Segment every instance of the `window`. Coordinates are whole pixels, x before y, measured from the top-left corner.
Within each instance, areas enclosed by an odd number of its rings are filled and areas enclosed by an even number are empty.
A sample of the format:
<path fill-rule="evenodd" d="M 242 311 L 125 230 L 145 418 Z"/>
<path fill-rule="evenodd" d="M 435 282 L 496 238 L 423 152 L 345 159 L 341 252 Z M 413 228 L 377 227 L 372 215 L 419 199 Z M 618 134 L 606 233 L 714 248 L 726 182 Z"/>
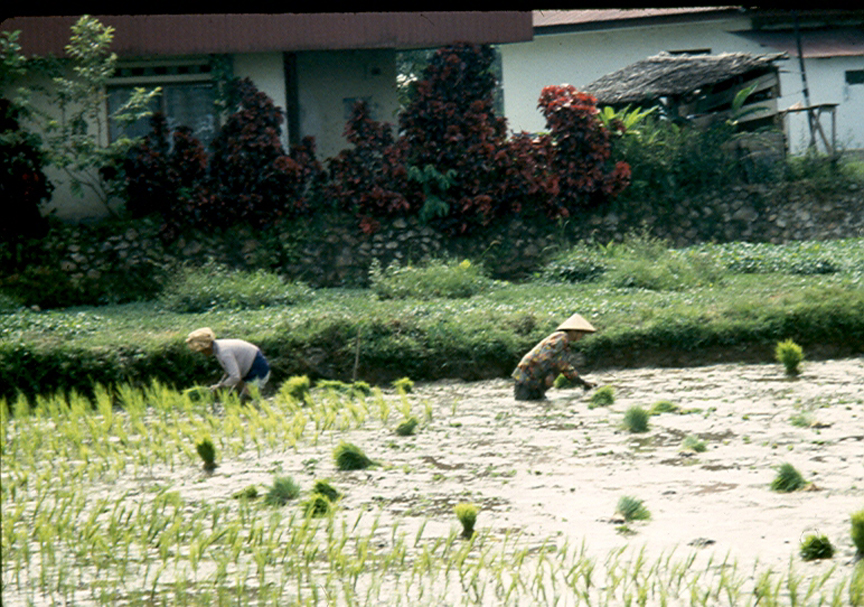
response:
<path fill-rule="evenodd" d="M 864 70 L 851 70 L 845 72 L 845 80 L 847 85 L 864 84 Z"/>
<path fill-rule="evenodd" d="M 195 135 L 206 147 L 216 135 L 218 124 L 217 112 L 214 104 L 216 91 L 211 75 L 209 61 L 205 60 L 181 60 L 163 63 L 142 62 L 121 64 L 108 89 L 108 111 L 110 116 L 123 105 L 136 87 L 152 88 L 161 87 L 162 93 L 152 100 L 151 111 L 164 113 L 170 129 L 181 126 L 189 126 Z M 143 119 L 133 124 L 122 125 L 110 120 L 109 134 L 112 141 L 124 135 L 133 137 L 146 135 L 150 129 L 149 120 Z"/>

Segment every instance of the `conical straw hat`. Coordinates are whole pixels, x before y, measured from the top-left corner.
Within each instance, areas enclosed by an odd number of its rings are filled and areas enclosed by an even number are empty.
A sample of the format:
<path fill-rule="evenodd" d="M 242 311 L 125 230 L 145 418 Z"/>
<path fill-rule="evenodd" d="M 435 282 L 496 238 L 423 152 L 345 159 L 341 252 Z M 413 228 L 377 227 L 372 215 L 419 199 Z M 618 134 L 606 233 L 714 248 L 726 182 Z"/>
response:
<path fill-rule="evenodd" d="M 595 332 L 596 330 L 587 320 L 577 313 L 573 315 L 559 325 L 556 330 L 558 331 L 573 330 L 587 332 Z"/>

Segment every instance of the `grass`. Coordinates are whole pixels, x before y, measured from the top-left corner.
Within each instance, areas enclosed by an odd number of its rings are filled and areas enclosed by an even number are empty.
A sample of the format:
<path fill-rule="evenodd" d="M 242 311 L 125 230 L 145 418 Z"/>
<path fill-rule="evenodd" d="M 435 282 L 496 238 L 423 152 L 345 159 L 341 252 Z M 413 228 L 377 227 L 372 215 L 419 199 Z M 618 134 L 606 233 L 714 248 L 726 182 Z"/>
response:
<path fill-rule="evenodd" d="M 634 406 L 627 409 L 624 415 L 623 422 L 623 426 L 628 432 L 635 433 L 643 433 L 649 431 L 649 423 L 650 415 L 648 411 L 638 406 Z"/>
<path fill-rule="evenodd" d="M 458 377 L 465 379 L 508 375 L 523 354 L 577 309 L 599 329 L 573 346 L 583 357 L 582 372 L 621 359 L 648 362 L 655 356 L 669 350 L 697 363 L 704 352 L 721 350 L 737 357 L 742 351 L 768 362 L 777 343 L 791 338 L 803 348 L 815 343 L 854 352 L 864 350 L 864 238 L 802 245 L 704 245 L 685 252 L 667 248 L 667 253 L 696 259 L 707 256 L 718 260 L 724 273 L 716 282 L 695 280 L 675 289 L 618 286 L 603 280 L 588 282 L 558 282 L 552 289 L 542 278 L 522 284 L 491 283 L 467 298 L 429 297 L 422 290 L 400 299 L 380 299 L 372 289 L 319 289 L 291 303 L 243 309 L 218 306 L 201 312 L 174 313 L 155 302 L 42 311 L 23 309 L 0 315 L 0 396 L 12 401 L 20 389 L 30 396 L 62 389 L 88 390 L 93 381 L 111 385 L 133 377 L 145 384 L 152 379 L 185 387 L 213 382 L 212 361 L 190 355 L 182 346 L 186 333 L 200 326 L 211 326 L 218 335 L 244 338 L 261 346 L 274 369 L 271 385 L 315 372 L 323 379 L 349 379 L 357 369 L 387 383 L 407 376 L 416 381 Z M 825 257 L 834 261 L 832 273 L 803 272 Z M 644 260 L 656 255 L 657 244 L 642 245 Z"/>

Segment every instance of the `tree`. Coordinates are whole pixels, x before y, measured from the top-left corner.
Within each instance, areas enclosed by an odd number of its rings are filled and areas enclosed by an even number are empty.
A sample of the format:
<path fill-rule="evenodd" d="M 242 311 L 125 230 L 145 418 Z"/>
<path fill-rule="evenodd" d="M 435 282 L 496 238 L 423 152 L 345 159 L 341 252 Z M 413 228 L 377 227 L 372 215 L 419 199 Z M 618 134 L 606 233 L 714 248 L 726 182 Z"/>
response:
<path fill-rule="evenodd" d="M 84 14 L 73 26 L 69 43 L 65 48 L 67 60 L 49 62 L 49 70 L 54 88 L 47 92 L 50 102 L 59 112 L 58 116 L 40 113 L 49 162 L 61 170 L 69 181 L 73 193 L 82 197 L 87 190 L 95 195 L 111 215 L 116 215 L 109 204 L 113 191 L 114 167 L 118 165 L 134 143 L 133 139 L 122 137 L 108 143 L 108 120 L 113 119 L 121 123 L 133 122 L 150 114 L 148 107 L 150 100 L 161 92 L 159 88 L 148 91 L 137 87 L 125 104 L 110 117 L 103 114 L 107 103 L 107 84 L 116 67 L 117 56 L 109 50 L 113 37 L 113 28 L 104 26 L 96 19 Z"/>

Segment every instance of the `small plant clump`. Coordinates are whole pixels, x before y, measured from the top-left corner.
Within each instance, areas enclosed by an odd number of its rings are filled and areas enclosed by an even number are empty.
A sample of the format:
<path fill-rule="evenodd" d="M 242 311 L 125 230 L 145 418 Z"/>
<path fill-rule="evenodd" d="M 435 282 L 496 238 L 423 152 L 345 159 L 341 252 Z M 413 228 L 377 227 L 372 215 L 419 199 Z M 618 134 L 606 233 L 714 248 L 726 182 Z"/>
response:
<path fill-rule="evenodd" d="M 282 384 L 279 390 L 279 394 L 284 398 L 293 400 L 301 403 L 305 402 L 310 393 L 311 382 L 307 375 L 291 377 Z"/>
<path fill-rule="evenodd" d="M 414 434 L 417 427 L 419 423 L 416 417 L 411 416 L 400 423 L 397 427 L 395 431 L 397 435 L 402 436 L 410 436 Z"/>
<path fill-rule="evenodd" d="M 408 393 L 413 393 L 414 383 L 409 377 L 404 377 L 393 381 L 391 385 L 397 392 Z"/>
<path fill-rule="evenodd" d="M 633 406 L 626 411 L 624 416 L 623 423 L 625 429 L 632 433 L 643 433 L 648 431 L 649 427 L 649 412 L 638 406 Z"/>
<path fill-rule="evenodd" d="M 857 557 L 864 560 L 864 509 L 863 509 L 852 514 L 851 519 L 851 538 L 857 550 Z"/>
<path fill-rule="evenodd" d="M 217 467 L 215 461 L 216 454 L 215 447 L 211 439 L 207 438 L 204 438 L 196 444 L 196 450 L 203 462 L 204 471 L 211 472 Z"/>
<path fill-rule="evenodd" d="M 349 471 L 365 469 L 375 465 L 374 461 L 367 457 L 365 453 L 356 445 L 342 441 L 334 450 L 334 459 L 339 470 L 345 471 Z"/>
<path fill-rule="evenodd" d="M 602 406 L 610 406 L 615 402 L 614 389 L 611 385 L 606 385 L 598 388 L 592 393 L 590 400 L 589 408 L 594 408 Z"/>
<path fill-rule="evenodd" d="M 368 396 L 372 393 L 372 387 L 366 382 L 362 381 L 358 381 L 351 383 L 347 383 L 337 380 L 321 380 L 316 383 L 316 388 L 318 388 L 344 394 L 352 399 L 356 399 Z"/>
<path fill-rule="evenodd" d="M 804 358 L 802 348 L 791 339 L 786 340 L 778 343 L 775 352 L 776 360 L 784 365 L 785 371 L 788 376 L 797 376 L 800 372 L 800 364 Z"/>
<path fill-rule="evenodd" d="M 255 499 L 259 497 L 258 489 L 255 485 L 251 485 L 233 494 L 233 499 L 244 499 L 248 500 Z"/>
<path fill-rule="evenodd" d="M 462 525 L 463 530 L 461 536 L 466 539 L 470 539 L 475 533 L 474 529 L 479 511 L 478 507 L 471 503 L 462 502 L 457 504 L 454 508 L 457 518 Z"/>
<path fill-rule="evenodd" d="M 682 441 L 681 450 L 683 452 L 692 452 L 701 453 L 706 451 L 706 442 L 693 435 L 689 435 Z"/>
<path fill-rule="evenodd" d="M 616 507 L 616 513 L 623 518 L 625 522 L 629 522 L 637 520 L 649 520 L 651 516 L 650 512 L 644 504 L 643 500 L 630 496 L 622 496 L 619 500 Z"/>
<path fill-rule="evenodd" d="M 771 484 L 771 489 L 780 492 L 793 492 L 807 487 L 809 484 L 796 468 L 787 462 L 780 466 L 776 475 Z"/>
<path fill-rule="evenodd" d="M 297 498 L 300 493 L 300 488 L 291 477 L 276 477 L 273 484 L 265 496 L 265 504 L 273 506 L 283 506 L 289 501 Z"/>
<path fill-rule="evenodd" d="M 341 496 L 340 492 L 331 485 L 329 481 L 325 480 L 317 480 L 313 486 L 313 493 L 325 496 L 332 503 L 337 501 Z"/>
<path fill-rule="evenodd" d="M 812 560 L 832 558 L 835 550 L 827 536 L 811 534 L 807 536 L 801 544 L 800 554 L 804 561 L 808 561 Z"/>
<path fill-rule="evenodd" d="M 327 496 L 320 493 L 313 493 L 304 504 L 303 508 L 305 516 L 313 518 L 319 518 L 328 516 L 333 510 L 332 502 Z"/>
<path fill-rule="evenodd" d="M 661 400 L 653 404 L 649 410 L 650 415 L 658 415 L 664 413 L 675 413 L 680 411 L 680 407 L 671 402 L 667 400 Z"/>
<path fill-rule="evenodd" d="M 579 384 L 577 384 L 562 374 L 559 374 L 555 379 L 553 384 L 556 389 L 570 389 L 574 388 Z"/>

